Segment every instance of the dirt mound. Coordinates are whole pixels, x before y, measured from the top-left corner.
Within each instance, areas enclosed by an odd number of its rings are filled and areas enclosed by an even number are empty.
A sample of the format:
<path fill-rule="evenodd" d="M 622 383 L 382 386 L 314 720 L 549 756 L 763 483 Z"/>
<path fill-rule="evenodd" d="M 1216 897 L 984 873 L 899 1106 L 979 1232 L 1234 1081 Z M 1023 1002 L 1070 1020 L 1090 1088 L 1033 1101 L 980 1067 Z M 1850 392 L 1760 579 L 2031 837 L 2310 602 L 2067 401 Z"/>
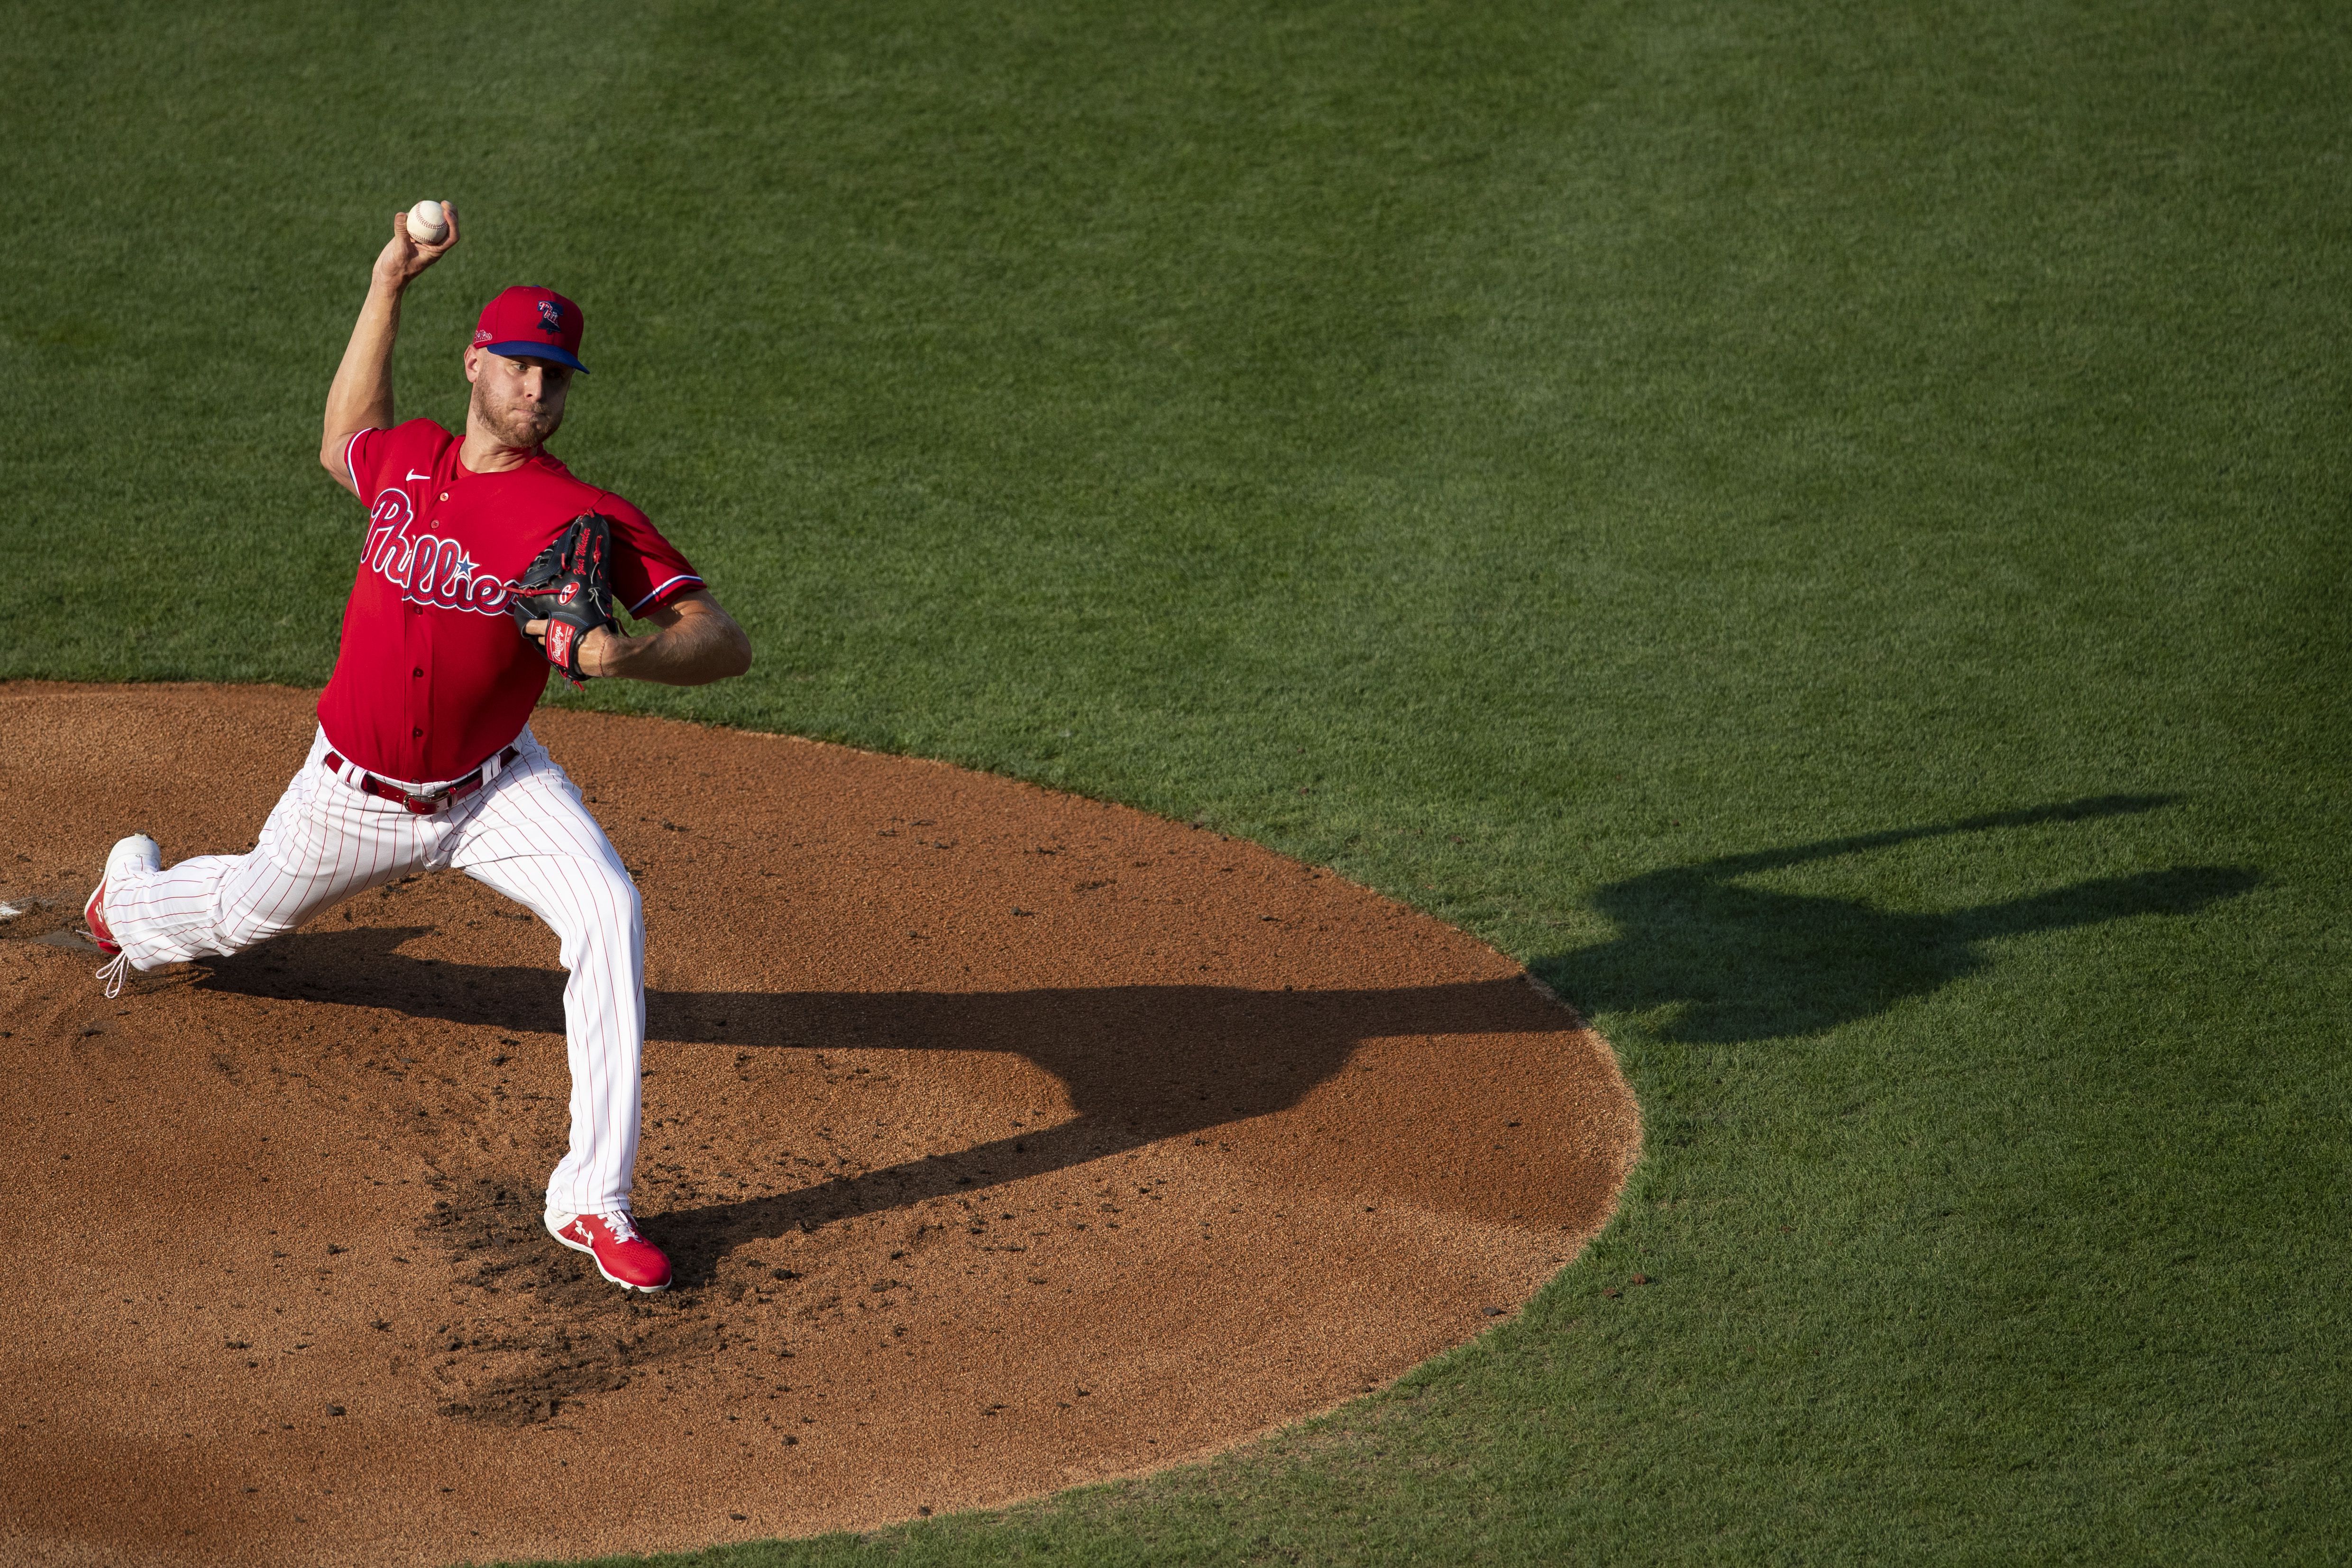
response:
<path fill-rule="evenodd" d="M 1605 1044 L 1475 941 L 1335 877 L 1211 833 L 942 765 L 666 721 L 542 710 L 536 729 L 588 795 L 644 890 L 649 943 L 646 1121 L 635 1207 L 680 1274 L 666 1297 L 625 1299 L 539 1228 L 541 1182 L 562 1148 L 567 1090 L 554 939 L 518 908 L 454 874 L 388 886 L 247 955 L 145 975 L 108 1003 L 70 930 L 112 840 L 143 827 L 177 858 L 247 847 L 311 734 L 309 694 L 271 688 L 0 686 L 0 1041 L 15 1174 L 1 1218 L 11 1416 L 0 1433 L 0 1560 L 413 1563 L 652 1550 L 890 1521 L 1195 1458 L 1386 1381 L 1519 1304 L 1605 1220 L 1638 1142 L 1638 1115 Z"/>

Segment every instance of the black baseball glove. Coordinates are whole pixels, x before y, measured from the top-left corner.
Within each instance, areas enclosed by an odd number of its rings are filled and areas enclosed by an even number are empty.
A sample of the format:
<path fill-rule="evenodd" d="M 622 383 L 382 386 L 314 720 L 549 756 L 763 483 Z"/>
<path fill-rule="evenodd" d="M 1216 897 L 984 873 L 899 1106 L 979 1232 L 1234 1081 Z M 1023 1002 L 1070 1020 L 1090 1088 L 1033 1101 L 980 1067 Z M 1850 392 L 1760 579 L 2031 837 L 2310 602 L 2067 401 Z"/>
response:
<path fill-rule="evenodd" d="M 541 638 L 546 657 L 576 686 L 588 679 L 580 667 L 581 646 L 590 632 L 600 627 L 617 631 L 607 573 L 611 519 L 593 511 L 574 519 L 509 586 L 508 610 L 520 628 L 537 619 L 547 622 Z"/>

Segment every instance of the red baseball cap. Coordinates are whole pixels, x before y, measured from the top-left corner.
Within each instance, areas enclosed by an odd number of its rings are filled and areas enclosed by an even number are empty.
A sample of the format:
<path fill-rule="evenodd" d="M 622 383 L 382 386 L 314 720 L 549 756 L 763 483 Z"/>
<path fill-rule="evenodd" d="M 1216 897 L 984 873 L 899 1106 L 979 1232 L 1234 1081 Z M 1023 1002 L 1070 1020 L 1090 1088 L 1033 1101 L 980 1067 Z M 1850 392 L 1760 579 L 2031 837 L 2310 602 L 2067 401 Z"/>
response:
<path fill-rule="evenodd" d="M 502 290 L 483 310 L 472 342 L 475 346 L 509 358 L 532 357 L 553 361 L 585 374 L 586 368 L 576 356 L 584 322 L 579 307 L 565 297 L 543 288 L 518 286 Z"/>

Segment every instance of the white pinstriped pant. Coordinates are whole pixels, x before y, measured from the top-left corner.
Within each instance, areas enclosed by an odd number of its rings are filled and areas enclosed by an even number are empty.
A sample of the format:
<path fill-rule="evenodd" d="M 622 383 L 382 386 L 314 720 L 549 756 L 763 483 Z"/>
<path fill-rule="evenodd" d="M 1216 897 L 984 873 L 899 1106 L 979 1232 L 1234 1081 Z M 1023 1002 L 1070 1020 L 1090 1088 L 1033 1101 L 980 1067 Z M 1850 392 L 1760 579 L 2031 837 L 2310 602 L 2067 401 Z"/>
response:
<path fill-rule="evenodd" d="M 421 869 L 457 868 L 527 907 L 558 934 L 568 978 L 563 996 L 571 1079 L 569 1150 L 549 1180 L 546 1205 L 551 1214 L 607 1213 L 628 1208 L 640 1125 L 644 1025 L 644 932 L 640 897 L 622 861 L 569 778 L 527 729 L 514 743 L 520 755 L 476 794 L 445 812 L 425 816 L 362 790 L 326 768 L 323 730 L 247 855 L 194 857 L 152 875 L 134 867 L 107 889 L 105 913 L 112 934 L 138 971 L 206 955 L 228 955 L 283 933 L 351 896 Z"/>

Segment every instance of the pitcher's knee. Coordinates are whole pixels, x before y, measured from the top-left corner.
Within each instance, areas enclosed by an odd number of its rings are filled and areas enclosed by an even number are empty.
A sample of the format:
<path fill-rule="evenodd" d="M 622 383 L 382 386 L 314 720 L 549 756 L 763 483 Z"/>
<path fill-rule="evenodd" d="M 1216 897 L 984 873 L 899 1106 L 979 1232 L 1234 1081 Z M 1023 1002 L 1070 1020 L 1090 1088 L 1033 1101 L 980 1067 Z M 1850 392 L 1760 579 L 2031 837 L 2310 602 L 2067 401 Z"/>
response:
<path fill-rule="evenodd" d="M 566 952 L 603 948 L 617 948 L 641 952 L 643 945 L 643 911 L 641 896 L 633 882 L 623 874 L 597 868 L 597 874 L 587 878 L 581 899 L 562 910 L 559 932 Z"/>
<path fill-rule="evenodd" d="M 296 922 L 278 918 L 266 917 L 252 911 L 236 911 L 215 922 L 212 935 L 224 956 L 239 952 L 282 935 L 295 928 Z"/>
<path fill-rule="evenodd" d="M 644 925 L 642 896 L 633 881 L 624 875 L 616 875 L 608 879 L 606 905 L 615 911 L 618 932 L 635 939 L 641 946 Z"/>

